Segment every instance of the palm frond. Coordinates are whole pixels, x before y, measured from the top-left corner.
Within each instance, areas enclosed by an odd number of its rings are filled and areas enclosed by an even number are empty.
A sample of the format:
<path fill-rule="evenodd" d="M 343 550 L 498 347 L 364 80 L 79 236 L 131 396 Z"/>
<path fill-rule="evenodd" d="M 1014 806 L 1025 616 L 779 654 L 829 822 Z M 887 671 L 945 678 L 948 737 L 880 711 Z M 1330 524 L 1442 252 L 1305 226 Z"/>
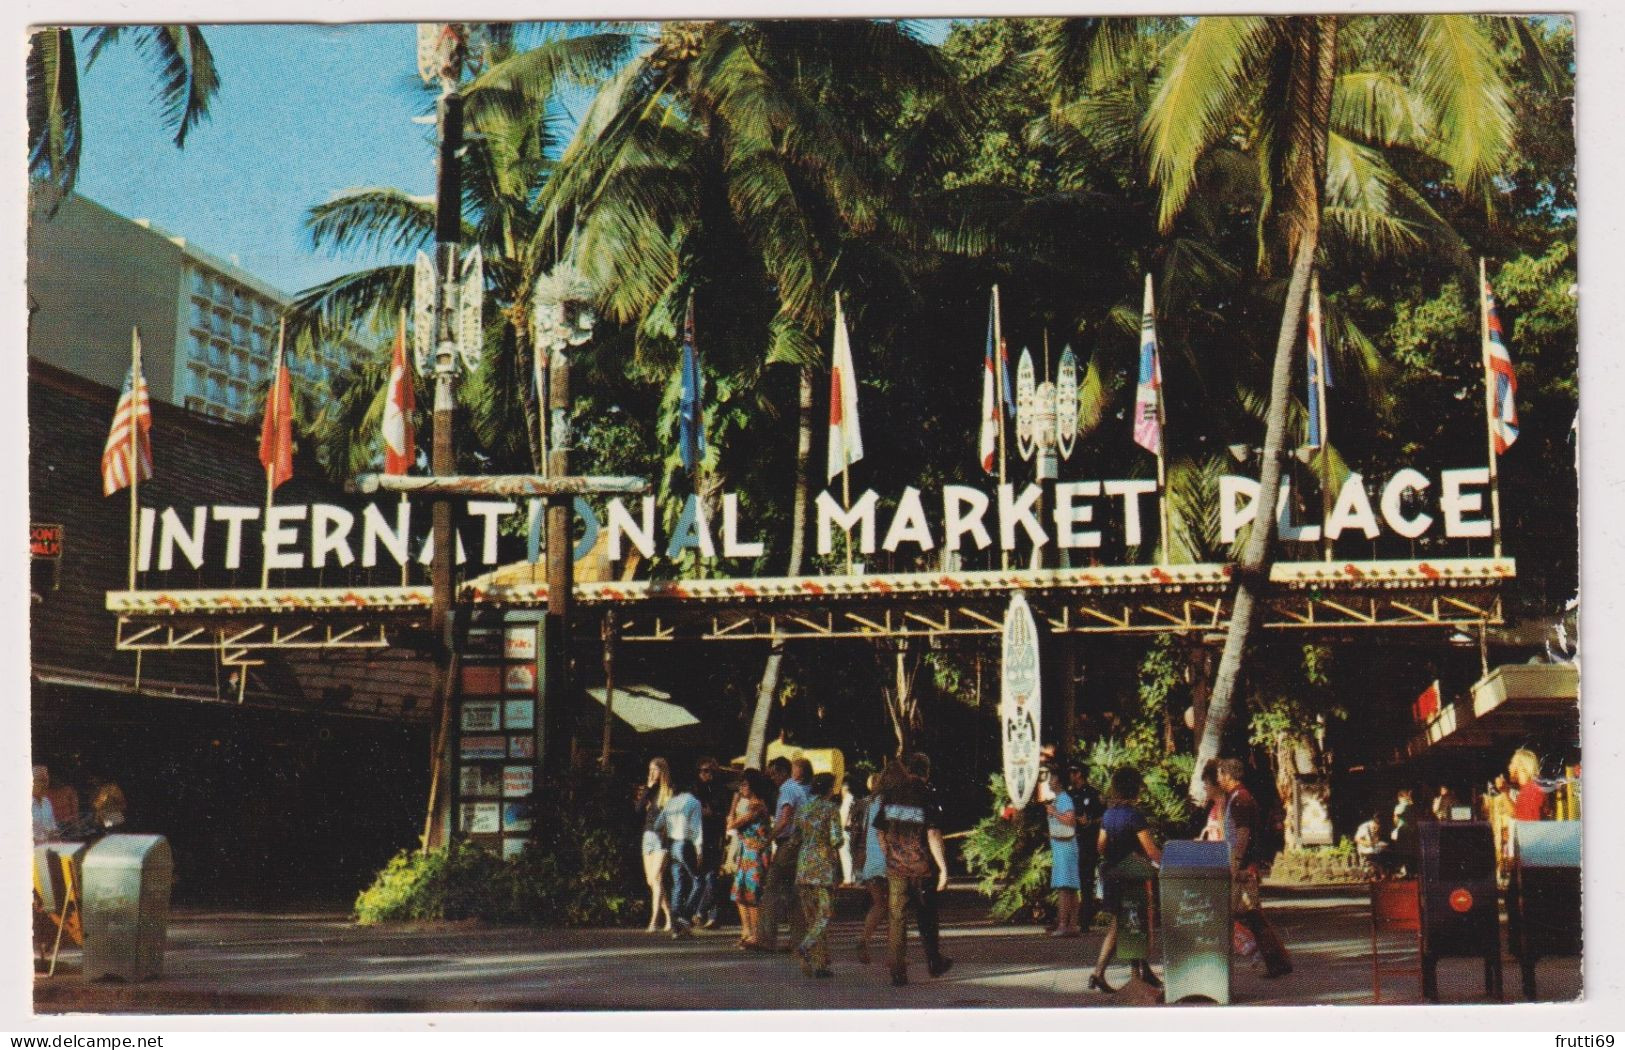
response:
<path fill-rule="evenodd" d="M 1160 192 L 1159 223 L 1166 231 L 1185 204 L 1195 184 L 1198 161 L 1207 148 L 1231 131 L 1239 108 L 1274 39 L 1275 28 L 1272 19 L 1254 16 L 1238 17 L 1203 17 L 1171 46 L 1172 56 L 1147 112 L 1142 135 L 1152 181 Z"/>
<path fill-rule="evenodd" d="M 1414 55 L 1417 90 L 1435 114 L 1440 141 L 1439 155 L 1448 163 L 1458 186 L 1466 190 L 1478 186 L 1498 169 L 1511 147 L 1512 119 L 1510 92 L 1493 39 L 1482 17 L 1465 15 L 1416 16 L 1418 45 Z"/>
<path fill-rule="evenodd" d="M 27 112 L 29 143 L 28 173 L 32 184 L 49 188 L 51 200 L 42 202 L 50 213 L 73 190 L 80 164 L 82 143 L 81 110 L 74 43 L 71 29 L 47 28 L 33 31 L 30 36 L 27 60 Z"/>
<path fill-rule="evenodd" d="M 160 107 L 165 125 L 173 130 L 175 146 L 183 148 L 189 131 L 207 117 L 209 105 L 219 90 L 220 82 L 212 54 L 200 28 L 195 25 L 95 26 L 86 31 L 85 40 L 90 44 L 86 66 L 91 68 L 101 53 L 127 33 L 133 35 L 137 51 L 150 65 L 157 77 L 155 101 Z"/>
<path fill-rule="evenodd" d="M 312 246 L 336 252 L 358 251 L 397 254 L 430 248 L 434 244 L 435 206 L 432 199 L 413 196 L 394 188 L 372 187 L 346 191 L 328 202 L 311 207 L 305 221 Z"/>

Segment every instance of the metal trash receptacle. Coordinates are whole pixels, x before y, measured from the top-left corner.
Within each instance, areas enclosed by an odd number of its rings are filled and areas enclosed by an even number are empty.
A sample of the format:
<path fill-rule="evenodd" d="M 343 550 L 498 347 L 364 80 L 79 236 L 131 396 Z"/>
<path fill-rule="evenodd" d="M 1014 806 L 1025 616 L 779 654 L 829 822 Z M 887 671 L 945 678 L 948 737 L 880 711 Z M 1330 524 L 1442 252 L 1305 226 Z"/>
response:
<path fill-rule="evenodd" d="M 1536 999 L 1535 964 L 1544 956 L 1580 956 L 1582 945 L 1581 823 L 1574 821 L 1519 821 L 1512 824 L 1515 860 L 1507 896 L 1508 928 L 1511 953 L 1519 959 L 1524 997 L 1530 1000 Z"/>
<path fill-rule="evenodd" d="M 86 852 L 82 862 L 82 889 L 85 938 L 83 973 L 87 981 L 111 977 L 131 982 L 161 977 L 173 871 L 170 847 L 163 835 L 108 835 Z"/>
<path fill-rule="evenodd" d="M 1154 925 L 1151 910 L 1153 895 L 1151 887 L 1158 875 L 1157 869 L 1143 856 L 1135 852 L 1104 872 L 1108 896 L 1113 897 L 1118 926 L 1117 958 L 1122 961 L 1144 961 L 1152 958 L 1152 930 Z"/>
<path fill-rule="evenodd" d="M 1230 998 L 1232 936 L 1230 851 L 1227 843 L 1208 841 L 1171 841 L 1165 844 L 1158 883 L 1164 966 L 1165 997 L 1167 1002 L 1201 999 L 1228 1005 Z"/>
<path fill-rule="evenodd" d="M 1447 957 L 1478 957 L 1484 960 L 1485 994 L 1498 1002 L 1502 995 L 1501 948 L 1494 840 L 1489 824 L 1482 822 L 1425 822 L 1419 825 L 1420 867 L 1420 909 L 1424 997 L 1437 1002 L 1437 960 Z"/>

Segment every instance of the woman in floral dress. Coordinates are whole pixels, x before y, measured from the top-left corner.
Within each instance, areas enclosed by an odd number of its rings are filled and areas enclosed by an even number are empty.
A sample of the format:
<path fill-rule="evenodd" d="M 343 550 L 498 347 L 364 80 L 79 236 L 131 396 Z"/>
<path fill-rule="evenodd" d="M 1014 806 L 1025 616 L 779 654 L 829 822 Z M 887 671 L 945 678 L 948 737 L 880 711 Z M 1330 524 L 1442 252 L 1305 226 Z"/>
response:
<path fill-rule="evenodd" d="M 759 907 L 767 862 L 771 828 L 767 800 L 774 793 L 771 781 L 760 770 L 745 770 L 727 825 L 728 829 L 736 835 L 739 847 L 732 897 L 739 911 L 742 934 L 738 946 L 744 950 L 757 947 L 759 939 Z"/>

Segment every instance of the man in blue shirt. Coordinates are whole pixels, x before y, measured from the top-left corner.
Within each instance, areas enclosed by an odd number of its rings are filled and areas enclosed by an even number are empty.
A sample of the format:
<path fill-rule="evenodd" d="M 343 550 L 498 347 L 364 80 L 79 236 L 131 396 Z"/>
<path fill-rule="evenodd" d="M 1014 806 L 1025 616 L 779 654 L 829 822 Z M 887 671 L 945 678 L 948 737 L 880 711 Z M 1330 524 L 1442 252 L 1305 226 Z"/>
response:
<path fill-rule="evenodd" d="M 811 764 L 800 757 L 792 763 L 781 756 L 769 762 L 768 775 L 778 786 L 771 834 L 774 850 L 764 887 L 760 939 L 763 950 L 778 951 L 777 928 L 782 915 L 788 912 L 791 944 L 799 944 L 804 937 L 803 922 L 795 888 L 800 842 L 798 819 L 808 797 L 806 789 L 812 778 Z"/>

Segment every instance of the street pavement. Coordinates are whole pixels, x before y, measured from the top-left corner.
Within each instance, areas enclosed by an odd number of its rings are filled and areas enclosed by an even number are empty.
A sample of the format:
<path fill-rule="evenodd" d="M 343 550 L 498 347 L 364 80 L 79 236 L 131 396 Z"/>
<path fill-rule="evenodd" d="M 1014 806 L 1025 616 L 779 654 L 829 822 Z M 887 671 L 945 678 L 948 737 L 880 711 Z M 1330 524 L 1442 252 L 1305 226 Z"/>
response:
<path fill-rule="evenodd" d="M 1101 937 L 1098 931 L 1073 940 L 1048 937 L 1038 926 L 996 924 L 985 918 L 985 902 L 966 886 L 945 893 L 943 946 L 955 965 L 943 978 L 928 978 L 916 937 L 910 933 L 910 985 L 896 989 L 889 984 L 882 927 L 868 967 L 854 957 L 863 897 L 844 895 L 832 936 L 834 978 L 804 979 L 792 956 L 738 951 L 731 925 L 680 942 L 638 929 L 541 930 L 444 923 L 411 927 L 361 927 L 339 914 L 278 915 L 179 911 L 172 915 L 162 978 L 137 984 L 82 981 L 76 953 L 65 953 L 54 977 L 35 976 L 36 1012 L 142 1014 L 666 1010 L 1048 1008 L 1130 1006 L 1133 992 L 1110 996 L 1085 989 Z M 1268 911 L 1292 952 L 1295 972 L 1273 980 L 1242 962 L 1233 971 L 1232 1002 L 1241 1006 L 1372 1003 L 1371 944 L 1367 902 L 1362 887 L 1267 893 Z M 1439 964 L 1441 1002 L 1485 1002 L 1481 962 L 1457 958 Z M 1578 958 L 1543 960 L 1537 972 L 1540 999 L 1566 1002 L 1582 992 Z M 1418 977 L 1383 977 L 1383 1003 L 1421 1003 Z M 1415 949 L 1396 938 L 1385 939 L 1384 967 L 1415 967 Z M 1518 968 L 1510 958 L 1505 964 L 1505 1000 L 1520 999 Z M 1113 986 L 1128 981 L 1127 965 L 1114 964 L 1108 975 Z"/>

